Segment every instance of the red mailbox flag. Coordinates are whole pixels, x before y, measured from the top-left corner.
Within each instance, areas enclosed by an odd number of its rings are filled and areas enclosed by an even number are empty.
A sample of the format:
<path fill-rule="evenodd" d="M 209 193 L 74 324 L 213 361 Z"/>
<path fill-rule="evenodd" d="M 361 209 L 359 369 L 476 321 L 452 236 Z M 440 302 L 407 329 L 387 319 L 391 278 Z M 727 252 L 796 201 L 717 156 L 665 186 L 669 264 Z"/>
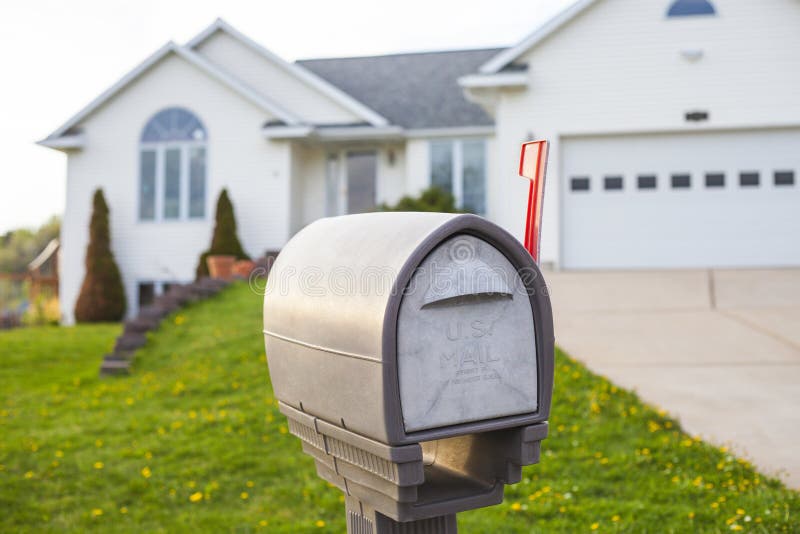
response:
<path fill-rule="evenodd" d="M 531 180 L 529 191 L 526 226 L 524 245 L 531 255 L 536 263 L 539 263 L 540 251 L 541 223 L 544 197 L 544 190 L 549 143 L 545 140 L 522 143 L 519 170 L 519 175 Z"/>

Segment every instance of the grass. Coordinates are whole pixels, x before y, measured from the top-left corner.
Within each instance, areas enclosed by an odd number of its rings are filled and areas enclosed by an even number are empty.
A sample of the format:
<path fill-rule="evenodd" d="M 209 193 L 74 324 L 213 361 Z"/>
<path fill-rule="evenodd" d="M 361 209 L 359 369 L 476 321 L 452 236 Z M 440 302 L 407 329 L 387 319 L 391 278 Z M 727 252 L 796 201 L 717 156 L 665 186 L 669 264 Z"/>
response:
<path fill-rule="evenodd" d="M 120 327 L 111 325 L 19 329 L 0 333 L 0 532 L 179 532 L 344 532 L 344 509 L 341 494 L 317 478 L 311 459 L 300 452 L 300 441 L 288 434 L 284 417 L 278 412 L 269 383 L 261 335 L 260 299 L 240 284 L 213 299 L 187 309 L 166 321 L 139 355 L 133 376 L 99 380 L 97 373 L 102 355 L 110 349 Z M 800 495 L 755 472 L 748 463 L 682 433 L 676 422 L 559 353 L 550 437 L 544 442 L 541 464 L 525 468 L 523 483 L 508 487 L 503 505 L 459 514 L 461 532 L 593 532 L 800 532 Z"/>

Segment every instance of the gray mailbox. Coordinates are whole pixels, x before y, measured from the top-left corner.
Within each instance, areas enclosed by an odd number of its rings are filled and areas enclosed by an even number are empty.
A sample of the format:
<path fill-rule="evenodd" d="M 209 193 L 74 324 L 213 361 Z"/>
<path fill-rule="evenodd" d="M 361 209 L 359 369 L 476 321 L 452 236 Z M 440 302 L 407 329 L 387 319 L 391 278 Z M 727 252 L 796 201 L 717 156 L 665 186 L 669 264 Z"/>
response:
<path fill-rule="evenodd" d="M 345 492 L 348 532 L 361 534 L 391 532 L 456 532 L 456 512 L 501 503 L 504 485 L 520 481 L 521 467 L 539 461 L 539 442 L 546 437 L 553 378 L 554 339 L 551 308 L 544 279 L 526 249 L 506 231 L 478 216 L 425 213 L 375 213 L 318 220 L 298 233 L 284 248 L 270 272 L 264 304 L 264 334 L 270 373 L 280 410 L 287 416 L 290 432 L 302 440 L 303 451 L 314 457 L 318 474 Z"/>

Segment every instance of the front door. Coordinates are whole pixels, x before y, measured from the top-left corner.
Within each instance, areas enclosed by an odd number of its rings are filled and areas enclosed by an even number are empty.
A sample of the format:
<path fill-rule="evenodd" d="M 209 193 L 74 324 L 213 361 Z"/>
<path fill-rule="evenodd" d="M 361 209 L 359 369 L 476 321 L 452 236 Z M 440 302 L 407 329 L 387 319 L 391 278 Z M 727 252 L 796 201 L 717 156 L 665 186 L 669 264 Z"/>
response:
<path fill-rule="evenodd" d="M 374 211 L 376 204 L 377 152 L 373 151 L 352 151 L 347 153 L 346 169 L 347 173 L 347 213 L 352 214 Z"/>

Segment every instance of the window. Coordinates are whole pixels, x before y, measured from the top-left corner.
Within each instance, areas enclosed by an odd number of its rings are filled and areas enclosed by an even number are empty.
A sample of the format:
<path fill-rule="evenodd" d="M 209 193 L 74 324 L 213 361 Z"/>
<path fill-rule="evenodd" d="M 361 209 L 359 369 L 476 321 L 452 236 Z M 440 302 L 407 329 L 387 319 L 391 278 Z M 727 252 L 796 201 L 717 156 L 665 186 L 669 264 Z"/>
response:
<path fill-rule="evenodd" d="M 637 185 L 639 190 L 648 189 L 656 189 L 657 185 L 657 179 L 655 175 L 641 175 L 637 177 Z"/>
<path fill-rule="evenodd" d="M 790 186 L 794 185 L 795 181 L 794 171 L 776 171 L 774 174 L 774 185 L 779 186 Z"/>
<path fill-rule="evenodd" d="M 715 9 L 711 3 L 707 0 L 676 0 L 671 4 L 667 14 L 668 17 L 677 17 L 703 15 L 715 15 Z"/>
<path fill-rule="evenodd" d="M 758 172 L 741 172 L 739 178 L 741 188 L 742 187 L 757 187 L 760 182 L 760 177 Z"/>
<path fill-rule="evenodd" d="M 590 187 L 590 179 L 587 177 L 573 177 L 570 181 L 570 187 L 571 191 L 589 191 Z"/>
<path fill-rule="evenodd" d="M 335 216 L 343 214 L 344 210 L 342 206 L 341 194 L 339 158 L 338 154 L 332 153 L 328 155 L 326 165 L 326 217 Z"/>
<path fill-rule="evenodd" d="M 606 176 L 604 179 L 604 190 L 623 190 L 623 178 L 620 176 Z"/>
<path fill-rule="evenodd" d="M 707 188 L 723 188 L 725 185 L 725 173 L 707 173 L 705 176 L 705 184 Z"/>
<path fill-rule="evenodd" d="M 139 282 L 138 285 L 138 304 L 139 308 L 146 306 L 152 303 L 154 299 L 155 295 L 155 284 L 152 282 Z"/>
<path fill-rule="evenodd" d="M 673 189 L 690 188 L 691 184 L 691 178 L 689 174 L 676 174 L 671 176 L 671 184 Z"/>
<path fill-rule="evenodd" d="M 458 207 L 467 211 L 478 214 L 486 213 L 486 145 L 484 139 L 464 139 L 462 140 L 439 140 L 430 142 L 430 184 L 440 188 L 452 194 Z"/>
<path fill-rule="evenodd" d="M 206 162 L 206 131 L 199 119 L 189 111 L 181 108 L 169 108 L 159 112 L 146 124 L 140 140 L 139 199 L 139 220 L 171 220 L 205 218 L 207 169 Z"/>

